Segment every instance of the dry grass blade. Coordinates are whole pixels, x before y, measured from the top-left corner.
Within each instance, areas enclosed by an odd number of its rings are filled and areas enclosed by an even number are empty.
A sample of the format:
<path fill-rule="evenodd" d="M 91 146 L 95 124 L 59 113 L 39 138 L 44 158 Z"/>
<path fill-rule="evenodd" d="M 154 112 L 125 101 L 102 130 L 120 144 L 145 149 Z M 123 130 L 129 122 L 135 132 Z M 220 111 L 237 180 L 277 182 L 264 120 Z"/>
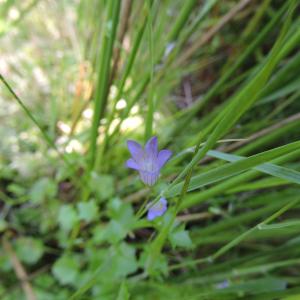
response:
<path fill-rule="evenodd" d="M 27 300 L 37 300 L 37 299 L 34 292 L 29 280 L 27 273 L 24 267 L 21 263 L 13 249 L 10 243 L 5 236 L 4 238 L 3 236 L 2 243 L 3 247 L 5 251 L 8 255 L 10 259 L 16 275 L 19 281 L 23 290 Z"/>

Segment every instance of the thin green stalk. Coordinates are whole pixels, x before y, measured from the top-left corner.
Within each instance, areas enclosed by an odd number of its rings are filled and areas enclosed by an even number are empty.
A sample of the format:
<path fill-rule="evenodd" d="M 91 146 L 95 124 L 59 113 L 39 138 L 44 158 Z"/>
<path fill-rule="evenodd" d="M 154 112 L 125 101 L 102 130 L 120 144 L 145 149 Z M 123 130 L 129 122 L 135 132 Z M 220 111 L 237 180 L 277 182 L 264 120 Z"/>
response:
<path fill-rule="evenodd" d="M 148 21 L 148 36 L 149 44 L 150 66 L 150 78 L 149 89 L 147 105 L 147 110 L 145 126 L 145 142 L 152 136 L 153 128 L 153 119 L 155 108 L 155 102 L 154 104 L 155 99 L 154 86 L 153 82 L 154 74 L 154 60 L 153 39 L 153 31 L 152 27 L 153 19 L 153 12 L 150 2 L 149 4 L 149 8 L 148 8 L 150 11 Z"/>
<path fill-rule="evenodd" d="M 138 50 L 139 50 L 144 32 L 145 31 L 148 19 L 148 11 L 146 10 L 143 23 L 138 32 L 128 59 L 128 63 L 126 64 L 119 86 L 118 84 L 117 94 L 112 105 L 112 111 L 109 115 L 107 123 L 105 127 L 104 138 L 103 146 L 99 150 L 97 158 L 97 164 L 98 168 L 101 165 L 104 154 L 107 149 L 110 142 L 111 137 L 109 133 L 111 126 L 112 122 L 114 119 L 117 109 L 116 107 L 118 102 L 123 94 L 126 81 L 132 69 L 134 63 L 137 57 Z M 122 122 L 120 120 L 119 124 Z"/>
<path fill-rule="evenodd" d="M 264 0 L 256 10 L 256 12 L 253 17 L 250 21 L 245 29 L 242 34 L 242 38 L 245 39 L 246 39 L 256 30 L 259 25 L 259 23 L 267 10 L 269 8 L 271 0 Z M 256 32 L 255 33 L 256 35 Z"/>
<path fill-rule="evenodd" d="M 214 96 L 218 94 L 218 93 L 222 87 L 232 76 L 242 64 L 257 47 L 263 42 L 265 38 L 270 32 L 274 27 L 275 24 L 279 21 L 283 14 L 286 10 L 288 6 L 288 2 L 286 2 L 276 14 L 269 22 L 264 28 L 250 45 L 245 50 L 242 54 L 230 67 L 226 72 L 209 90 L 207 94 L 202 98 L 194 102 L 195 104 L 186 110 L 182 111 L 181 114 L 184 119 L 187 118 L 186 122 L 177 127 L 179 131 L 185 128 L 185 124 L 205 106 Z"/>
<path fill-rule="evenodd" d="M 108 2 L 107 18 L 104 24 L 105 28 L 103 32 L 101 47 L 102 50 L 100 55 L 100 59 L 98 77 L 98 82 L 96 91 L 95 96 L 94 107 L 94 111 L 91 131 L 90 144 L 89 171 L 93 170 L 95 163 L 96 156 L 97 144 L 98 131 L 99 123 L 104 114 L 106 107 L 108 94 L 110 73 L 110 64 L 112 56 L 113 45 L 115 39 L 119 16 L 120 6 L 120 0 L 112 0 Z"/>
<path fill-rule="evenodd" d="M 188 0 L 187 2 L 186 0 L 182 9 L 178 18 L 177 18 L 173 28 L 169 33 L 166 39 L 166 44 L 158 53 L 154 58 L 154 65 L 158 65 L 160 62 L 165 52 L 165 48 L 171 43 L 175 42 L 177 38 L 178 38 L 180 34 L 182 29 L 188 20 L 193 9 L 197 1 L 193 0 Z M 114 132 L 112 133 L 111 138 L 117 134 L 123 122 L 126 118 L 130 112 L 133 106 L 141 97 L 146 88 L 150 81 L 150 74 L 148 74 L 141 83 L 135 94 L 128 103 L 126 108 L 122 113 L 120 121 L 115 128 Z"/>
<path fill-rule="evenodd" d="M 153 191 L 153 187 L 151 185 L 149 188 L 148 195 L 141 206 L 140 207 L 136 214 L 136 219 L 139 220 L 142 215 L 143 212 L 147 206 L 147 205 L 149 202 L 149 200 L 152 195 Z"/>
<path fill-rule="evenodd" d="M 4 75 L 0 74 L 0 79 L 2 82 L 6 87 L 13 97 L 29 118 L 36 126 L 38 128 L 44 139 L 51 148 L 55 150 L 55 151 L 58 155 L 71 170 L 75 173 L 76 171 L 71 161 L 69 161 L 68 157 L 58 149 L 54 141 L 48 134 L 36 119 L 24 103 L 20 98 L 14 91 L 10 85 L 3 76 Z M 79 187 L 86 186 L 86 183 L 84 179 L 80 179 L 80 181 L 77 177 L 73 177 L 72 179 L 76 185 L 81 186 Z"/>
<path fill-rule="evenodd" d="M 43 137 L 49 145 L 52 148 L 56 150 L 59 155 L 60 153 L 57 147 L 54 142 L 49 135 L 45 132 L 43 128 L 31 113 L 30 111 L 23 102 L 17 95 L 9 84 L 4 77 L 0 73 L 0 79 L 18 103 L 25 113 L 37 127 L 41 133 Z"/>
<path fill-rule="evenodd" d="M 174 222 L 178 208 L 182 200 L 186 193 L 194 166 L 197 164 L 214 145 L 219 138 L 227 132 L 235 123 L 251 106 L 258 98 L 258 96 L 265 83 L 269 78 L 272 71 L 278 63 L 281 58 L 293 48 L 294 44 L 290 42 L 289 46 L 281 50 L 291 19 L 292 12 L 294 11 L 294 6 L 295 2 L 289 2 L 290 5 L 288 17 L 284 24 L 280 34 L 267 59 L 265 64 L 254 78 L 238 93 L 234 97 L 231 105 L 226 110 L 223 115 L 223 117 L 209 137 L 206 144 L 200 150 L 201 139 L 197 145 L 194 157 L 188 165 L 178 176 L 169 187 L 174 186 L 181 178 L 185 176 L 185 180 L 180 197 L 174 209 L 171 210 L 171 220 L 165 225 L 151 245 L 150 255 L 146 264 L 146 270 L 150 275 L 153 271 L 154 266 L 153 263 L 160 253 L 167 237 L 168 233 Z M 248 98 L 250 94 L 253 98 Z"/>
<path fill-rule="evenodd" d="M 274 159 L 290 153 L 299 149 L 300 142 L 295 142 L 289 144 L 256 154 L 249 157 L 244 157 L 228 154 L 218 151 L 209 150 L 208 155 L 231 162 L 228 164 L 224 164 L 192 177 L 191 181 L 188 187 L 188 191 L 191 191 L 219 181 L 232 176 L 241 174 L 243 172 L 253 168 L 262 172 L 268 174 L 281 178 L 289 180 L 292 182 L 300 184 L 300 173 L 294 170 L 275 165 L 268 162 Z M 183 185 L 183 181 L 168 190 L 167 196 L 177 196 Z"/>
<path fill-rule="evenodd" d="M 292 201 L 286 205 L 266 219 L 255 226 L 248 230 L 238 237 L 221 248 L 219 250 L 209 257 L 211 260 L 215 260 L 221 256 L 232 248 L 239 244 L 242 241 L 248 236 L 254 232 L 261 229 L 259 228 L 262 226 L 268 224 L 283 214 L 288 210 L 294 206 L 299 202 L 299 199 L 294 199 L 296 200 Z"/>
<path fill-rule="evenodd" d="M 188 262 L 182 263 L 179 265 L 175 267 L 176 266 L 172 267 L 175 269 L 179 267 L 189 267 L 193 266 L 197 264 L 207 263 L 211 263 L 223 255 L 231 249 L 239 244 L 250 235 L 254 233 L 255 231 L 259 231 L 261 226 L 267 225 L 268 224 L 277 218 L 296 205 L 299 201 L 299 199 L 296 199 L 291 201 L 280 209 L 264 220 L 237 237 L 222 247 L 213 254 L 209 256 L 204 258 L 198 259 Z"/>
<path fill-rule="evenodd" d="M 185 209 L 194 205 L 202 203 L 208 199 L 220 194 L 228 190 L 233 187 L 237 186 L 241 183 L 249 181 L 261 175 L 261 173 L 255 170 L 250 170 L 236 177 L 231 178 L 219 184 L 199 193 L 192 194 L 188 196 L 184 202 L 182 203 L 181 210 Z M 271 163 L 279 164 L 290 161 L 299 157 L 300 155 L 300 150 L 297 150 L 276 159 Z"/>

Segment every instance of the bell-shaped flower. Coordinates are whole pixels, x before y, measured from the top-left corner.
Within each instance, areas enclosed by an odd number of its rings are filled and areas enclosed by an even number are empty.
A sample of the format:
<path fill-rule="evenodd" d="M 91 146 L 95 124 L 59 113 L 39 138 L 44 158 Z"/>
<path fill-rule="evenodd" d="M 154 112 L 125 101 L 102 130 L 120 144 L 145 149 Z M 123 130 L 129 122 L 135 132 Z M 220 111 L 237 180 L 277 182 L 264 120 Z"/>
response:
<path fill-rule="evenodd" d="M 153 203 L 149 203 L 147 206 L 148 209 L 147 218 L 150 221 L 154 220 L 155 218 L 163 215 L 167 209 L 167 201 L 166 199 L 162 197 L 159 201 L 154 204 Z"/>
<path fill-rule="evenodd" d="M 132 157 L 126 163 L 127 167 L 138 171 L 141 179 L 146 185 L 151 186 L 155 184 L 160 174 L 160 170 L 165 164 L 171 156 L 172 152 L 166 149 L 162 150 L 158 152 L 158 142 L 156 136 L 149 139 L 145 146 L 145 149 L 138 143 L 134 141 L 130 140 L 127 141 L 128 148 L 130 152 Z"/>

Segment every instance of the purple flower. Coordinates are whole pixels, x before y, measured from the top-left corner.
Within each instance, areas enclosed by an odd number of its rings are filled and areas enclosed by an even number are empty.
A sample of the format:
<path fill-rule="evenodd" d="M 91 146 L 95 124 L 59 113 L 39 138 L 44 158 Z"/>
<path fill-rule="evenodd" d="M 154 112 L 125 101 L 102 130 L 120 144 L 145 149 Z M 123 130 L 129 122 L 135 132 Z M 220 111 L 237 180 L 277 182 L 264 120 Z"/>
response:
<path fill-rule="evenodd" d="M 140 175 L 141 180 L 147 185 L 151 186 L 155 184 L 160 174 L 160 170 L 165 164 L 171 156 L 172 152 L 165 149 L 158 152 L 158 142 L 156 136 L 149 139 L 145 146 L 145 149 L 138 143 L 134 141 L 130 140 L 127 141 L 128 148 L 132 156 L 126 163 L 127 167 L 131 168 L 138 171 Z"/>
<path fill-rule="evenodd" d="M 167 209 L 167 200 L 164 198 L 160 198 L 160 199 L 157 203 L 153 204 L 154 203 L 149 203 L 147 206 L 148 210 L 147 219 L 150 221 L 154 220 L 155 218 L 163 215 Z"/>
<path fill-rule="evenodd" d="M 229 287 L 230 285 L 229 281 L 228 280 L 224 280 L 224 281 L 217 284 L 216 283 L 216 288 L 219 289 L 224 289 Z"/>

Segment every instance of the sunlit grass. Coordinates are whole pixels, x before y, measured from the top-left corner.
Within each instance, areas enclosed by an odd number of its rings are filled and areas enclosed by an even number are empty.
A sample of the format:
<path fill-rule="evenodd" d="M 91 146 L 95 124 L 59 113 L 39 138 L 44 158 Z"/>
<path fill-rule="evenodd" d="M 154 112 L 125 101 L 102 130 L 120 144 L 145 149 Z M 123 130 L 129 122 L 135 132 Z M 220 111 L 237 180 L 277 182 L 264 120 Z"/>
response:
<path fill-rule="evenodd" d="M 178 1 L 148 1 L 114 0 L 68 1 L 0 0 L 1 78 L 0 115 L 1 119 L 0 172 L 0 298 L 5 300 L 26 299 L 137 299 L 296 299 L 300 296 L 299 283 L 299 189 L 300 177 L 298 129 L 300 124 L 299 104 L 300 30 L 297 1 L 230 1 Z M 162 169 L 160 180 L 151 188 L 145 187 L 136 173 L 124 167 L 129 155 L 125 140 L 131 139 L 143 144 L 154 134 L 158 137 L 159 149 L 170 149 L 174 154 Z M 168 208 L 164 215 L 151 221 L 147 219 L 148 203 L 158 201 L 162 197 L 167 198 Z"/>

